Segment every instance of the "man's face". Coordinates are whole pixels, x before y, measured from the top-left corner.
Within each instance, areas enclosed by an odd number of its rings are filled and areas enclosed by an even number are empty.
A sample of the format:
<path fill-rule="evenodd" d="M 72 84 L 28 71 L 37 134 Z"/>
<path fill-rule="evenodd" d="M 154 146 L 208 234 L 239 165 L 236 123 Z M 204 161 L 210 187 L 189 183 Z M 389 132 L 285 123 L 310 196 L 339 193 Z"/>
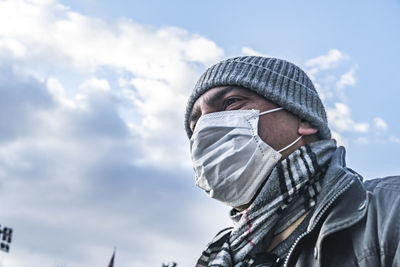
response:
<path fill-rule="evenodd" d="M 215 112 L 233 110 L 244 110 L 255 109 L 261 112 L 280 107 L 252 91 L 241 87 L 231 86 L 221 86 L 212 88 L 199 97 L 195 103 L 190 116 L 190 127 L 193 132 L 198 119 L 203 115 Z M 285 110 L 281 110 L 269 114 L 261 115 L 259 119 L 258 129 L 258 133 L 262 140 L 277 151 L 291 143 L 299 136 L 298 131 L 300 123 L 300 119 Z M 284 158 L 297 148 L 297 145 L 282 152 L 282 158 Z"/>

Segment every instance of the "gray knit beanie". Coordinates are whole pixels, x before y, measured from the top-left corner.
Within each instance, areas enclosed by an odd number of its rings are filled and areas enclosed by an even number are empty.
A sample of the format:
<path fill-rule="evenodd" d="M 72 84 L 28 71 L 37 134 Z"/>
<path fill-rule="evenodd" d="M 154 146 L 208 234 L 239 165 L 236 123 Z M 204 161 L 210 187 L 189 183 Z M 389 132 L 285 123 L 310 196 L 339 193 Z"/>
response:
<path fill-rule="evenodd" d="M 215 87 L 232 85 L 246 88 L 251 90 L 289 111 L 300 118 L 305 120 L 318 129 L 319 136 L 323 139 L 330 139 L 331 133 L 327 123 L 327 117 L 324 107 L 312 82 L 303 70 L 291 63 L 280 59 L 259 57 L 255 56 L 246 56 L 242 57 L 236 57 L 222 61 L 207 69 L 199 79 L 187 103 L 185 118 L 185 128 L 189 139 L 192 134 L 189 123 L 189 118 L 194 104 L 201 95 L 208 90 Z"/>

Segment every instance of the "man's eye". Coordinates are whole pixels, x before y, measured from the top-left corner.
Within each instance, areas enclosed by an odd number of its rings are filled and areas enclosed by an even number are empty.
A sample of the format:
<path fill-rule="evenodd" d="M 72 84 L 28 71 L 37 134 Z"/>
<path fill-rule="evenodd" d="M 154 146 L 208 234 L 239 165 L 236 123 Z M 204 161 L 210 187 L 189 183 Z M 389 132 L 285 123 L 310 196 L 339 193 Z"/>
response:
<path fill-rule="evenodd" d="M 241 99 L 238 98 L 230 98 L 224 101 L 224 107 L 225 109 L 229 107 L 231 105 L 235 103 Z"/>

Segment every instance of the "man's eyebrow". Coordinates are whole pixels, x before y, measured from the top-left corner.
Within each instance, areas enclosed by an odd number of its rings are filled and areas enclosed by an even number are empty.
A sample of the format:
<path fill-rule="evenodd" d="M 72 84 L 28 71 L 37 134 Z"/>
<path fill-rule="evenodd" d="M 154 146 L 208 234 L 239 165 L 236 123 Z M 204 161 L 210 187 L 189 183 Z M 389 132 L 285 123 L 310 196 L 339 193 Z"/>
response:
<path fill-rule="evenodd" d="M 204 99 L 205 103 L 209 106 L 215 106 L 217 105 L 219 100 L 220 100 L 227 94 L 233 90 L 238 89 L 239 89 L 238 87 L 234 86 L 226 86 L 226 87 L 214 94 L 209 97 L 207 97 Z"/>
<path fill-rule="evenodd" d="M 209 106 L 215 106 L 217 105 L 219 100 L 221 99 L 227 94 L 233 90 L 238 89 L 239 89 L 239 87 L 233 86 L 226 86 L 226 87 L 214 94 L 209 97 L 207 97 L 204 99 L 205 103 Z M 201 111 L 199 107 L 197 105 L 193 110 L 189 118 L 189 123 L 190 123 L 198 119 L 201 115 Z"/>

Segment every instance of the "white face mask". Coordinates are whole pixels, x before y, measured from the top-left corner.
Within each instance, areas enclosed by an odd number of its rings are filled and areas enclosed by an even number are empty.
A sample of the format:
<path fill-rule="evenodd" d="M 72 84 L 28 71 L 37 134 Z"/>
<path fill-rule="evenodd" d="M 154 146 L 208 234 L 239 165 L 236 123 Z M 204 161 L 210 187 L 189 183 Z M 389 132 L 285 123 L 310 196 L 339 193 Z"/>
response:
<path fill-rule="evenodd" d="M 238 207 L 249 203 L 281 157 L 280 153 L 296 143 L 302 136 L 298 138 L 292 143 L 278 151 L 275 150 L 263 141 L 258 134 L 258 124 L 259 116 L 284 109 L 282 108 L 277 108 L 260 113 L 258 110 L 243 110 L 225 111 L 212 113 L 201 116 L 197 123 L 193 134 L 190 141 L 190 146 L 193 165 L 196 177 L 196 185 L 203 189 L 209 196 L 218 200 L 232 207 Z"/>

